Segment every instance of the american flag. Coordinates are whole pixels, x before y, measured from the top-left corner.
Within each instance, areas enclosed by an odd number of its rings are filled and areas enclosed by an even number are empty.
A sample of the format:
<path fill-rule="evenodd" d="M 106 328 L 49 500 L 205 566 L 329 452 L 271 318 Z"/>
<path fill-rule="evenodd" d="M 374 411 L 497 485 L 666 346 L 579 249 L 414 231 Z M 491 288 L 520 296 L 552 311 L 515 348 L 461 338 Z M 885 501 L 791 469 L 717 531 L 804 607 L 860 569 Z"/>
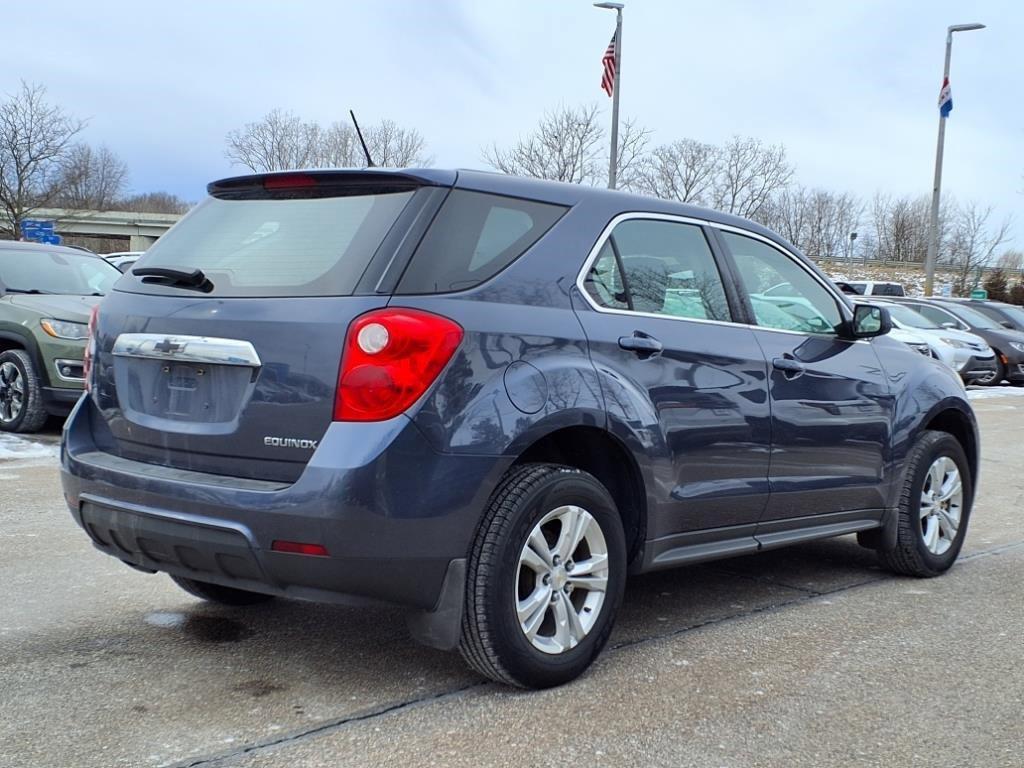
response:
<path fill-rule="evenodd" d="M 610 42 L 602 58 L 603 74 L 601 84 L 602 88 L 610 98 L 613 94 L 616 69 L 616 36 L 614 33 Z"/>

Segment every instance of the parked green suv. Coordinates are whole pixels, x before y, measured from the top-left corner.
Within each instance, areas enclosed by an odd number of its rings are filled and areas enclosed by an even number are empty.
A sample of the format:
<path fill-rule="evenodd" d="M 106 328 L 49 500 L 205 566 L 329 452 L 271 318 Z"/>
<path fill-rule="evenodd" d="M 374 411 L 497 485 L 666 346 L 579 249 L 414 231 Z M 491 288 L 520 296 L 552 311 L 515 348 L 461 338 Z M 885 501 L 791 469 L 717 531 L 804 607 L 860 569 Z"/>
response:
<path fill-rule="evenodd" d="M 79 397 L 84 383 L 83 362 L 90 311 L 122 274 L 100 257 L 76 249 L 31 243 L 0 241 L 0 431 L 31 432 L 41 428 L 49 415 L 66 415 Z"/>

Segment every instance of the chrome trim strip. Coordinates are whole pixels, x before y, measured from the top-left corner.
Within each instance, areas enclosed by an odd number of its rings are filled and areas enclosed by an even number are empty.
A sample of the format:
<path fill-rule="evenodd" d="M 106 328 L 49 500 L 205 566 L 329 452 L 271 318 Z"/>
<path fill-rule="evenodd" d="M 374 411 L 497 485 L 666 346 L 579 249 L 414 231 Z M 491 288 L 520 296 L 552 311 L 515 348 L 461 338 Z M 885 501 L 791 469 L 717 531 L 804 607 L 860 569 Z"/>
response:
<path fill-rule="evenodd" d="M 262 364 L 252 344 L 244 340 L 178 335 L 139 333 L 126 333 L 118 336 L 112 350 L 113 355 L 121 357 L 131 357 L 193 363 L 241 366 L 259 368 Z"/>
<path fill-rule="evenodd" d="M 627 212 L 615 216 L 602 231 L 577 276 L 576 286 L 590 307 L 599 313 L 644 317 L 667 320 L 749 328 L 761 331 L 793 335 L 804 337 L 821 336 L 828 338 L 839 338 L 832 334 L 815 334 L 736 322 L 674 316 L 665 314 L 649 313 L 603 307 L 595 303 L 584 285 L 584 279 L 614 228 L 621 222 L 634 219 L 660 220 L 708 227 L 733 232 L 759 240 L 777 249 L 818 282 L 835 298 L 841 294 L 821 280 L 815 272 L 811 271 L 792 254 L 770 239 L 748 230 L 707 220 L 670 214 L 639 212 Z M 841 299 L 837 303 L 844 318 L 849 321 L 852 317 L 845 301 Z M 870 343 L 869 339 L 845 340 L 851 343 Z"/>
<path fill-rule="evenodd" d="M 53 361 L 56 371 L 56 375 L 61 381 L 79 384 L 85 381 L 84 377 L 80 377 L 66 376 L 62 374 L 61 369 L 62 365 L 65 365 L 80 369 L 83 369 L 83 360 L 66 359 L 58 358 Z"/>

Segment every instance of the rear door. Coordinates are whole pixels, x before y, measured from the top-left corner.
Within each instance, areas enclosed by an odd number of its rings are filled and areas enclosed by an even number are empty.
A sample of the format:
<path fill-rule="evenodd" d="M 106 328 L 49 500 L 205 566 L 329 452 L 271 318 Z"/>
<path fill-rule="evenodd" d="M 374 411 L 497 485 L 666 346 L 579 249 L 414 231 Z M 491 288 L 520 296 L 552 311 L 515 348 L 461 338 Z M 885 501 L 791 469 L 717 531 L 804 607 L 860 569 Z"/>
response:
<path fill-rule="evenodd" d="M 601 376 L 607 410 L 619 430 L 629 431 L 651 458 L 659 508 L 648 515 L 649 556 L 656 565 L 686 545 L 743 539 L 754 548 L 753 531 L 766 499 L 770 431 L 764 359 L 750 328 L 734 323 L 728 293 L 702 225 L 681 219 L 629 213 L 611 226 L 579 282 L 587 304 L 577 312 L 589 341 L 592 359 Z"/>
<path fill-rule="evenodd" d="M 786 528 L 772 525 L 773 521 L 838 513 L 838 518 L 856 516 L 859 510 L 881 510 L 885 505 L 886 462 L 891 438 L 892 401 L 885 376 L 870 340 L 843 340 L 838 334 L 846 316 L 838 298 L 821 280 L 795 258 L 767 240 L 746 232 L 719 230 L 719 236 L 729 252 L 755 326 L 754 334 L 768 362 L 772 436 L 770 480 L 771 494 L 758 533 L 759 540 Z M 766 290 L 781 283 L 790 286 L 785 296 Z"/>
<path fill-rule="evenodd" d="M 391 174 L 292 174 L 249 178 L 212 186 L 212 194 L 152 247 L 102 304 L 97 326 L 93 397 L 105 426 L 95 430 L 105 440 L 104 449 L 128 458 L 181 468 L 235 476 L 290 481 L 298 477 L 333 418 L 338 373 L 346 330 L 353 317 L 387 304 L 389 293 L 381 285 L 409 233 L 421 228 L 448 190 Z M 148 268 L 170 269 L 173 273 L 138 276 Z M 198 279 L 186 277 L 193 269 L 201 271 Z"/>

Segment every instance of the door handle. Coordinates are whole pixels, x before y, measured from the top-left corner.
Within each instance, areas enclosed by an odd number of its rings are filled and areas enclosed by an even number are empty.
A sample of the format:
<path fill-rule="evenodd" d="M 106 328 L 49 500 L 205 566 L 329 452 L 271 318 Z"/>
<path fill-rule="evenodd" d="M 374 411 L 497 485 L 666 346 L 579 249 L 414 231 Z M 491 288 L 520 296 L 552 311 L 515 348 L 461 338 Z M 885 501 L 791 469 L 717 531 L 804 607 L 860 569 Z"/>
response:
<path fill-rule="evenodd" d="M 772 360 L 772 364 L 775 369 L 781 371 L 787 379 L 795 379 L 804 373 L 806 369 L 802 363 L 794 359 L 786 357 L 779 357 Z"/>
<path fill-rule="evenodd" d="M 661 342 L 655 338 L 638 331 L 631 336 L 620 337 L 618 341 L 619 347 L 624 350 L 634 352 L 639 356 L 644 358 L 660 354 L 663 350 L 663 346 Z"/>

